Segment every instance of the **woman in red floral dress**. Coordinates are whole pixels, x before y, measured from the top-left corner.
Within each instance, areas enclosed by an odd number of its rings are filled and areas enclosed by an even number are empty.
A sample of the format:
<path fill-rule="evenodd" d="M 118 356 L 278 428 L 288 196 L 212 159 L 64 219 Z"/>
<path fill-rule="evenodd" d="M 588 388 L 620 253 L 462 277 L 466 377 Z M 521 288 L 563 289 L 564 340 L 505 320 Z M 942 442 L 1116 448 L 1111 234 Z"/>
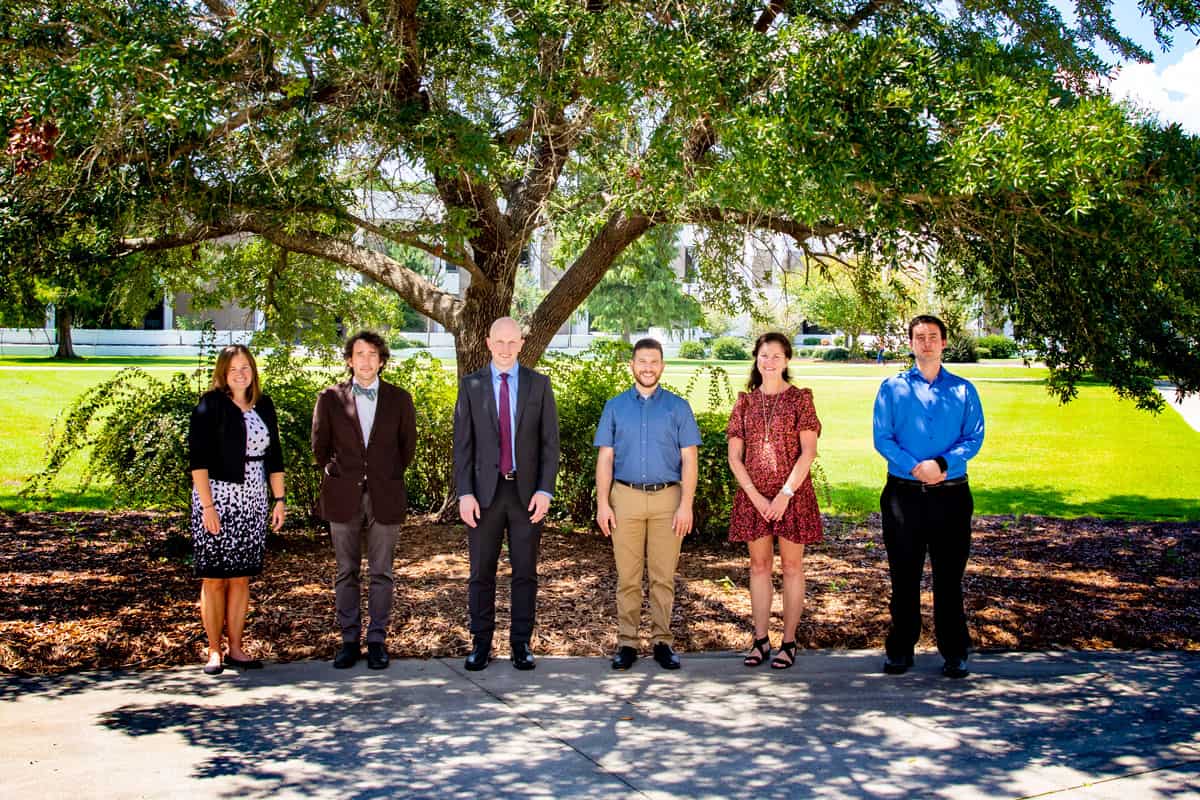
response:
<path fill-rule="evenodd" d="M 739 394 L 727 427 L 729 465 L 739 486 L 733 504 L 728 540 L 747 542 L 750 556 L 750 589 L 754 630 L 753 646 L 743 661 L 747 667 L 759 666 L 770 658 L 769 620 L 773 596 L 774 542 L 778 538 L 783 577 L 784 633 L 780 650 L 771 663 L 773 669 L 787 669 L 795 662 L 795 634 L 805 603 L 804 547 L 822 539 L 822 524 L 809 470 L 816 456 L 820 424 L 814 408 L 811 390 L 791 386 L 787 366 L 793 352 L 789 338 L 773 331 L 757 338 L 748 392 Z"/>

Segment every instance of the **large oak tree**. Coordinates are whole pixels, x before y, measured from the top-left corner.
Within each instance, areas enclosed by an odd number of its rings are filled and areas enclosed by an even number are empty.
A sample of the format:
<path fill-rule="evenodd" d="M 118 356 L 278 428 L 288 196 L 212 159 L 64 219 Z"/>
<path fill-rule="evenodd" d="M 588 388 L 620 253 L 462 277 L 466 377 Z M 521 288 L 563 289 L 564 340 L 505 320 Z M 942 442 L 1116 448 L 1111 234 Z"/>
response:
<path fill-rule="evenodd" d="M 747 229 L 786 234 L 815 256 L 826 247 L 890 269 L 922 259 L 1009 310 L 1021 334 L 1047 357 L 1064 397 L 1089 369 L 1147 405 L 1157 401 L 1151 381 L 1164 373 L 1186 390 L 1200 389 L 1196 138 L 1123 111 L 1095 87 L 1106 57 L 1150 57 L 1114 27 L 1108 0 L 1078 0 L 1070 22 L 1044 0 L 964 0 L 956 7 L 918 0 L 510 0 L 506 3 L 469 0 L 8 0 L 0 14 L 0 124 L 14 135 L 1 171 L 0 258 L 37 249 L 36 236 L 90 221 L 101 258 L 185 247 L 233 233 L 254 234 L 287 251 L 316 257 L 380 281 L 455 335 L 461 371 L 482 365 L 487 324 L 510 309 L 517 267 L 535 231 L 545 226 L 572 231 L 580 247 L 530 319 L 525 361 L 535 360 L 621 252 L 655 225 L 690 223 L 702 227 L 701 277 L 723 297 L 753 302 L 726 258 Z M 471 280 L 464 296 L 449 294 L 370 244 L 382 239 L 422 249 L 458 266 Z M 1161 41 L 1200 30 L 1196 2 L 1160 0 L 1146 5 Z"/>

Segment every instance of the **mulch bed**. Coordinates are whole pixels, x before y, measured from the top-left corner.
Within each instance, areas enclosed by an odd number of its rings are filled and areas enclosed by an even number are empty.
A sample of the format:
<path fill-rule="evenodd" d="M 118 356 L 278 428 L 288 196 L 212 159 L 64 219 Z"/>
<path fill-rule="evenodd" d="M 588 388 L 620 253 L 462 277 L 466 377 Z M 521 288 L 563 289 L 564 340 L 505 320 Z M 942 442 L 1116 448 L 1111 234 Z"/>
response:
<path fill-rule="evenodd" d="M 197 608 L 198 582 L 191 577 L 189 540 L 179 534 L 179 516 L 133 512 L 0 514 L 0 670 L 20 674 L 50 674 L 90 668 L 141 668 L 201 662 L 204 641 Z M 965 587 L 976 648 L 1014 650 L 1060 648 L 1163 648 L 1200 650 L 1200 528 L 1195 523 L 1155 524 L 1021 517 L 978 517 Z M 333 619 L 333 558 L 326 534 L 315 528 L 290 530 L 271 540 L 266 573 L 253 581 L 246 640 L 250 653 L 271 660 L 331 659 L 339 642 Z M 804 648 L 879 648 L 886 632 L 888 591 L 886 561 L 877 517 L 858 523 L 827 518 L 827 541 L 810 548 L 807 561 L 809 607 L 798 634 Z M 397 596 L 388 647 L 395 656 L 462 656 L 467 651 L 466 604 L 467 557 L 464 528 L 419 521 L 404 528 L 396 556 Z M 547 655 L 603 656 L 615 646 L 615 574 L 609 541 L 594 533 L 549 528 L 543 536 L 536 653 Z M 744 649 L 749 643 L 748 563 L 743 546 L 690 543 L 681 560 L 673 628 L 682 652 Z M 932 647 L 929 591 L 926 584 L 923 647 Z M 507 624 L 508 597 L 503 578 L 497 604 L 500 625 Z M 776 597 L 773 641 L 778 645 L 780 598 Z M 502 648 L 508 631 L 500 629 L 495 638 Z"/>

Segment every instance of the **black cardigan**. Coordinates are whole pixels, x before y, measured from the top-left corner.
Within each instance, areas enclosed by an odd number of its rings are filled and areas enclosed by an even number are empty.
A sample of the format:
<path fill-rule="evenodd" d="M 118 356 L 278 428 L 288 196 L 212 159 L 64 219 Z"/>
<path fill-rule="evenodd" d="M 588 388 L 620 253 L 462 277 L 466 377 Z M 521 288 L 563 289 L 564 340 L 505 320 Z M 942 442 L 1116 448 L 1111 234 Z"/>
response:
<path fill-rule="evenodd" d="M 245 474 L 246 434 L 244 415 L 228 394 L 221 390 L 214 389 L 204 394 L 191 415 L 189 434 L 189 471 L 208 469 L 210 479 L 233 483 L 243 483 Z M 272 402 L 268 396 L 262 394 L 254 408 L 267 427 L 269 434 L 269 442 L 264 461 L 266 475 L 282 473 L 284 469 L 276 413 Z"/>

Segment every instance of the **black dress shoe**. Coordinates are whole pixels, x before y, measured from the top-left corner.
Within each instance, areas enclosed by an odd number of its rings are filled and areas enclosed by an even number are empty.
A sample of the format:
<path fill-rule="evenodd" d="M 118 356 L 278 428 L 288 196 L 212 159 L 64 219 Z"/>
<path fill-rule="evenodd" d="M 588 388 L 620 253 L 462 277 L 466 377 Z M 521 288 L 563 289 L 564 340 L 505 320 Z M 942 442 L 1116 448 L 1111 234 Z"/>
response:
<path fill-rule="evenodd" d="M 522 642 L 511 644 L 512 653 L 511 657 L 514 667 L 519 670 L 530 670 L 534 669 L 536 665 L 533 652 L 528 642 Z"/>
<path fill-rule="evenodd" d="M 353 667 L 357 662 L 361 656 L 360 645 L 357 641 L 343 643 L 333 662 L 333 667 L 337 669 L 347 669 Z"/>
<path fill-rule="evenodd" d="M 248 670 L 263 669 L 263 662 L 258 659 L 252 659 L 242 660 L 227 655 L 225 658 L 225 663 L 231 666 L 239 669 Z"/>
<path fill-rule="evenodd" d="M 367 646 L 367 656 L 368 668 L 376 670 L 380 670 L 385 668 L 389 665 L 390 659 L 383 642 L 369 642 Z"/>
<path fill-rule="evenodd" d="M 898 658 L 894 658 L 889 655 L 884 658 L 883 673 L 891 675 L 900 675 L 905 673 L 913 666 L 914 661 L 911 655 Z"/>
<path fill-rule="evenodd" d="M 465 661 L 465 669 L 469 671 L 479 671 L 485 669 L 491 661 L 491 642 L 476 641 L 471 652 L 467 657 Z"/>
<path fill-rule="evenodd" d="M 660 642 L 654 645 L 653 654 L 654 660 L 664 669 L 671 670 L 675 670 L 679 669 L 681 665 L 679 657 L 668 644 Z"/>
<path fill-rule="evenodd" d="M 967 662 L 966 658 L 958 659 L 946 660 L 942 668 L 942 673 L 946 678 L 959 679 L 967 677 L 970 673 L 967 667 Z"/>
<path fill-rule="evenodd" d="M 633 647 L 627 646 L 622 646 L 617 650 L 612 659 L 612 669 L 624 671 L 630 669 L 638 657 L 638 653 Z"/>

